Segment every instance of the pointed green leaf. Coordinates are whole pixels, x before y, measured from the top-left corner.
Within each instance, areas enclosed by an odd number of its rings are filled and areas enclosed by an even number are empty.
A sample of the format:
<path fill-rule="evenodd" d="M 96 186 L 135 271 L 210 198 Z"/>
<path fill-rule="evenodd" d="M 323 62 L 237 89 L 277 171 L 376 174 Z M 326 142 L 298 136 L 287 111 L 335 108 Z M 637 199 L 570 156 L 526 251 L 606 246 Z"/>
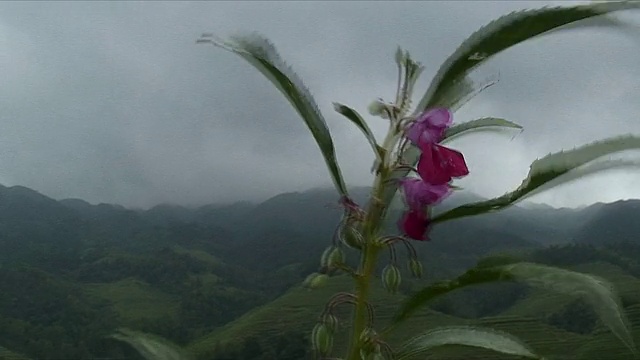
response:
<path fill-rule="evenodd" d="M 465 76 L 460 79 L 453 82 L 440 96 L 437 102 L 433 106 L 445 107 L 454 112 L 461 108 L 465 104 L 474 97 L 491 86 L 495 85 L 498 81 L 497 77 L 488 79 L 482 82 L 482 84 L 478 84 L 466 76 Z M 419 108 L 416 108 L 417 113 Z"/>
<path fill-rule="evenodd" d="M 412 314 L 432 300 L 440 296 L 465 287 L 487 283 L 502 281 L 514 281 L 527 283 L 531 286 L 542 288 L 569 295 L 580 297 L 586 300 L 595 310 L 604 324 L 635 353 L 635 347 L 628 328 L 628 321 L 624 313 L 618 297 L 615 293 L 611 284 L 606 280 L 596 276 L 553 267 L 524 262 L 514 263 L 503 260 L 502 264 L 493 266 L 487 263 L 469 270 L 454 280 L 448 281 L 441 281 L 426 287 L 410 297 L 402 304 L 393 321 L 394 325 L 406 319 Z"/>
<path fill-rule="evenodd" d="M 506 354 L 530 358 L 541 359 L 541 357 L 534 354 L 532 350 L 523 342 L 514 336 L 504 332 L 487 328 L 460 326 L 449 326 L 447 327 L 439 327 L 428 331 L 411 339 L 400 348 L 396 356 L 396 360 L 403 360 L 412 358 L 423 355 L 433 349 L 441 346 L 452 345 L 457 345 L 468 346 L 487 349 Z"/>
<path fill-rule="evenodd" d="M 516 190 L 494 199 L 463 205 L 445 212 L 434 217 L 431 222 L 436 223 L 453 219 L 497 211 L 515 203 L 534 193 L 538 193 L 543 189 L 547 189 L 576 178 L 571 172 L 576 170 L 578 175 L 583 175 L 629 163 L 616 162 L 610 166 L 601 165 L 579 169 L 581 167 L 594 160 L 613 153 L 633 149 L 640 149 L 640 137 L 630 135 L 612 138 L 596 142 L 577 148 L 548 155 L 535 161 L 531 164 L 528 176 Z"/>
<path fill-rule="evenodd" d="M 522 129 L 522 126 L 510 121 L 500 118 L 486 117 L 458 124 L 455 125 L 446 130 L 444 139 L 442 143 L 449 141 L 458 136 L 476 131 L 502 129 L 506 128 L 517 129 Z"/>
<path fill-rule="evenodd" d="M 446 93 L 442 94 L 438 102 L 438 106 L 445 107 L 449 109 L 453 112 L 461 107 L 465 103 L 467 99 L 471 97 L 476 88 L 475 84 L 470 78 L 466 76 L 459 80 L 453 81 L 447 89 Z M 419 103 L 414 112 L 419 112 L 420 104 Z"/>
<path fill-rule="evenodd" d="M 334 103 L 334 108 L 337 112 L 341 114 L 353 122 L 363 133 L 367 139 L 371 146 L 374 151 L 375 156 L 380 160 L 385 155 L 381 152 L 385 150 L 378 145 L 374 135 L 368 126 L 365 120 L 353 109 L 345 105 L 338 103 Z"/>
<path fill-rule="evenodd" d="M 449 87 L 453 86 L 475 68 L 497 54 L 520 43 L 551 31 L 562 30 L 577 27 L 601 26 L 603 22 L 585 22 L 581 21 L 607 14 L 614 11 L 636 8 L 640 8 L 640 2 L 617 1 L 615 2 L 597 3 L 567 7 L 559 7 L 517 11 L 501 17 L 481 28 L 464 41 L 456 51 L 443 63 L 417 107 L 415 112 L 420 112 L 440 104 Z M 609 24 L 620 24 L 609 20 Z"/>
<path fill-rule="evenodd" d="M 567 173 L 550 181 L 545 183 L 541 186 L 521 197 L 518 201 L 520 201 L 540 193 L 557 186 L 600 172 L 610 170 L 619 169 L 640 168 L 640 160 L 634 160 L 614 159 L 616 160 L 597 161 L 585 165 L 570 171 Z"/>
<path fill-rule="evenodd" d="M 189 360 L 189 358 L 183 350 L 168 341 L 157 336 L 126 329 L 119 329 L 117 333 L 110 336 L 112 338 L 128 343 L 134 348 L 147 360 Z"/>
<path fill-rule="evenodd" d="M 256 68 L 275 85 L 293 106 L 307 125 L 318 145 L 322 153 L 331 175 L 335 186 L 341 195 L 347 195 L 347 190 L 337 161 L 333 142 L 327 124 L 311 94 L 302 81 L 280 57 L 275 47 L 265 38 L 256 34 L 248 36 L 236 36 L 227 41 L 213 38 L 212 35 L 207 35 L 197 41 L 201 43 L 208 43 L 234 53 L 240 56 Z"/>
<path fill-rule="evenodd" d="M 416 311 L 426 305 L 427 303 L 436 298 L 462 288 L 470 286 L 499 281 L 508 281 L 514 279 L 503 272 L 501 268 L 496 266 L 489 267 L 478 267 L 470 269 L 459 277 L 453 280 L 445 280 L 436 282 L 422 289 L 407 299 L 401 306 L 394 318 L 393 323 L 395 324 L 405 320 Z"/>

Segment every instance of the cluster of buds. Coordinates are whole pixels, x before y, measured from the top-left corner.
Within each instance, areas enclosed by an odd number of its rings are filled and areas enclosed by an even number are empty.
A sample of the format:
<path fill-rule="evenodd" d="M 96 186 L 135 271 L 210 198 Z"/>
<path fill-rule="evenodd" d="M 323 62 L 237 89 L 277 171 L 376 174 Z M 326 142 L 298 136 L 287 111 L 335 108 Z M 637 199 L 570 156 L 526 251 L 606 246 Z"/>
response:
<path fill-rule="evenodd" d="M 328 302 L 323 312 L 320 316 L 318 321 L 312 331 L 311 340 L 313 350 L 323 359 L 331 359 L 326 356 L 329 356 L 333 348 L 333 340 L 339 326 L 339 320 L 334 314 L 336 307 L 342 304 L 346 304 L 355 305 L 357 299 L 355 295 L 348 293 L 338 293 Z M 367 304 L 367 308 L 369 313 L 369 325 L 371 325 L 373 321 L 373 309 L 370 304 Z"/>
<path fill-rule="evenodd" d="M 392 294 L 397 293 L 400 287 L 401 281 L 401 273 L 397 263 L 396 251 L 394 246 L 398 243 L 404 244 L 408 251 L 408 255 L 407 268 L 410 274 L 415 278 L 421 278 L 423 274 L 423 269 L 422 264 L 417 257 L 417 253 L 412 245 L 406 238 L 399 236 L 388 236 L 380 240 L 381 243 L 388 247 L 390 256 L 390 262 L 382 271 L 381 278 L 385 289 Z"/>
<path fill-rule="evenodd" d="M 343 248 L 345 246 L 357 249 L 361 249 L 364 245 L 364 238 L 357 226 L 364 220 L 365 213 L 354 201 L 347 197 L 340 198 L 340 204 L 344 210 L 344 214 L 342 219 L 334 232 L 332 244 L 324 250 L 321 256 L 319 272 L 309 275 L 302 285 L 309 288 L 316 288 L 324 284 L 329 275 L 341 270 L 351 274 L 356 272 L 346 264 L 346 257 Z"/>

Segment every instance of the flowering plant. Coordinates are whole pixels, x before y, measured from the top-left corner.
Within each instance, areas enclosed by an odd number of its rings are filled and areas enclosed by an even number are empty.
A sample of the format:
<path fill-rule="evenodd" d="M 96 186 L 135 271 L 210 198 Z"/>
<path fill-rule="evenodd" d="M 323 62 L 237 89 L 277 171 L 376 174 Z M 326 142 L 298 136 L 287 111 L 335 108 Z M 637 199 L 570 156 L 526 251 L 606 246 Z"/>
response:
<path fill-rule="evenodd" d="M 495 199 L 463 205 L 434 216 L 431 210 L 454 191 L 453 180 L 470 174 L 463 154 L 443 145 L 445 141 L 483 129 L 522 128 L 513 122 L 490 117 L 454 124 L 452 114 L 481 89 L 468 78 L 469 73 L 488 59 L 502 51 L 536 36 L 572 27 L 594 25 L 580 21 L 597 17 L 612 25 L 617 22 L 603 16 L 614 10 L 638 7 L 638 2 L 611 2 L 577 6 L 520 11 L 499 18 L 473 34 L 441 66 L 426 93 L 410 113 L 414 85 L 424 67 L 399 48 L 395 57 L 399 74 L 395 102 L 376 101 L 369 108 L 370 113 L 388 121 L 389 131 L 380 144 L 363 118 L 354 109 L 342 104 L 334 104 L 335 110 L 351 121 L 363 132 L 372 148 L 375 161 L 372 171 L 375 177 L 369 203 L 362 208 L 351 198 L 340 171 L 330 134 L 320 110 L 299 77 L 281 60 L 273 45 L 258 35 L 235 37 L 226 42 L 206 33 L 198 42 L 212 44 L 239 55 L 256 67 L 284 94 L 306 123 L 321 150 L 345 211 L 333 243 L 322 256 L 321 263 L 324 270 L 346 271 L 354 278 L 354 293 L 339 293 L 331 299 L 312 333 L 312 344 L 319 358 L 331 358 L 334 332 L 339 321 L 333 313 L 335 305 L 345 303 L 354 305 L 349 347 L 343 359 L 407 359 L 427 353 L 434 347 L 453 344 L 481 347 L 509 354 L 535 358 L 540 357 L 521 341 L 509 335 L 487 328 L 455 327 L 435 328 L 414 337 L 394 350 L 384 339 L 396 326 L 433 298 L 467 286 L 495 281 L 515 280 L 561 292 L 586 294 L 585 298 L 594 306 L 602 320 L 631 350 L 636 351 L 619 301 L 606 280 L 593 276 L 542 265 L 504 260 L 485 261 L 453 280 L 435 283 L 410 296 L 399 308 L 391 324 L 385 329 L 374 329 L 370 289 L 380 252 L 403 242 L 410 250 L 409 271 L 419 277 L 423 270 L 410 241 L 428 241 L 431 228 L 441 222 L 499 210 L 537 192 L 586 174 L 629 163 L 593 161 L 615 152 L 640 147 L 640 138 L 635 136 L 616 137 L 546 156 L 533 162 L 527 177 L 517 189 Z M 385 234 L 382 225 L 387 215 L 391 201 L 399 189 L 403 195 L 407 209 L 398 221 L 399 234 Z M 398 289 L 401 279 L 400 269 L 392 262 L 382 270 L 381 278 L 385 287 L 393 293 Z M 360 254 L 360 266 L 352 269 L 345 263 L 344 247 L 356 248 Z M 311 288 L 318 286 L 329 276 L 325 272 L 310 275 L 304 283 Z"/>
<path fill-rule="evenodd" d="M 452 181 L 470 174 L 463 154 L 443 144 L 452 139 L 484 129 L 522 129 L 515 123 L 503 119 L 487 117 L 460 123 L 454 122 L 453 114 L 473 96 L 491 84 L 479 86 L 469 79 L 469 73 L 495 55 L 522 42 L 540 35 L 573 27 L 595 25 L 581 20 L 597 17 L 610 25 L 618 22 L 603 16 L 615 10 L 640 7 L 637 2 L 610 2 L 568 7 L 548 8 L 515 12 L 495 20 L 472 35 L 442 64 L 426 93 L 410 112 L 413 88 L 424 67 L 399 48 L 395 57 L 399 74 L 396 97 L 393 102 L 376 101 L 368 108 L 372 115 L 382 117 L 390 127 L 382 143 L 378 141 L 361 115 L 349 106 L 336 103 L 334 108 L 359 128 L 370 143 L 375 160 L 372 169 L 375 178 L 368 204 L 361 206 L 352 199 L 341 174 L 330 133 L 323 116 L 309 92 L 300 79 L 280 58 L 274 46 L 264 38 L 257 35 L 234 37 L 227 42 L 206 33 L 198 42 L 211 44 L 239 55 L 259 70 L 280 90 L 306 123 L 321 151 L 338 194 L 344 213 L 333 241 L 321 257 L 322 271 L 309 275 L 304 285 L 313 288 L 321 285 L 332 272 L 343 271 L 353 276 L 354 292 L 336 294 L 328 303 L 312 333 L 312 343 L 318 358 L 335 358 L 331 351 L 337 322 L 346 320 L 350 327 L 349 346 L 342 359 L 408 359 L 427 354 L 435 347 L 454 344 L 479 347 L 517 356 L 539 358 L 524 342 L 505 333 L 482 327 L 446 327 L 427 329 L 395 349 L 385 341 L 389 333 L 432 299 L 464 287 L 495 281 L 518 281 L 560 292 L 583 295 L 595 309 L 604 324 L 631 350 L 635 349 L 619 300 L 608 282 L 598 277 L 557 268 L 500 258 L 483 261 L 454 280 L 436 282 L 411 295 L 403 302 L 388 328 L 376 329 L 373 323 L 374 314 L 370 291 L 381 251 L 405 244 L 410 251 L 409 270 L 414 276 L 421 276 L 422 269 L 412 242 L 429 240 L 429 233 L 434 226 L 445 221 L 497 211 L 509 206 L 526 197 L 559 184 L 596 171 L 630 164 L 622 161 L 595 161 L 606 155 L 623 150 L 640 148 L 640 136 L 625 136 L 612 138 L 546 156 L 533 162 L 528 175 L 517 189 L 497 198 L 465 205 L 434 215 L 431 208 L 445 200 L 456 188 Z M 385 234 L 382 225 L 388 214 L 391 202 L 399 190 L 407 207 L 398 221 L 398 234 Z M 380 277 L 386 289 L 392 292 L 398 291 L 402 273 L 393 261 L 383 269 Z M 339 304 L 353 304 L 353 319 L 338 319 L 332 310 Z M 358 268 L 350 268 L 345 261 L 345 246 L 359 251 L 360 259 Z"/>

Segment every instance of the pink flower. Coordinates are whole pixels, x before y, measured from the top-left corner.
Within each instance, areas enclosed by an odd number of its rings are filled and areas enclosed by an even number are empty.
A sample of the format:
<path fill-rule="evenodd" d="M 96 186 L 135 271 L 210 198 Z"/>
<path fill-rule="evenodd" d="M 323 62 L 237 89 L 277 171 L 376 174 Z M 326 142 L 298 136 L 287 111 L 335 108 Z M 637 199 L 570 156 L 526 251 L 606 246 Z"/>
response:
<path fill-rule="evenodd" d="M 416 178 L 405 178 L 400 181 L 409 210 L 403 216 L 398 225 L 405 235 L 417 240 L 426 240 L 425 236 L 428 226 L 428 219 L 425 213 L 425 206 L 438 204 L 452 192 L 448 184 L 438 185 L 432 185 Z"/>
<path fill-rule="evenodd" d="M 452 192 L 448 184 L 438 185 L 433 185 L 416 178 L 405 178 L 400 181 L 405 197 L 405 199 L 410 209 L 414 211 L 424 211 L 425 206 L 438 204 Z"/>
<path fill-rule="evenodd" d="M 422 113 L 410 127 L 406 130 L 406 137 L 413 143 L 421 149 L 422 153 L 418 166 L 418 173 L 425 182 L 435 185 L 441 185 L 449 182 L 454 177 L 461 177 L 467 175 L 469 172 L 462 154 L 456 151 L 437 144 L 442 140 L 445 131 L 452 123 L 452 114 L 447 108 L 435 108 Z"/>
<path fill-rule="evenodd" d="M 437 143 L 442 140 L 445 130 L 452 124 L 453 118 L 451 112 L 445 108 L 435 108 L 422 113 L 407 129 L 405 135 L 414 145 L 418 146 L 424 143 Z"/>
<path fill-rule="evenodd" d="M 443 139 L 445 131 L 452 123 L 452 114 L 447 108 L 435 108 L 424 112 L 405 130 L 405 137 L 421 149 L 421 154 L 417 169 L 421 179 L 402 179 L 401 183 L 409 209 L 403 215 L 398 224 L 405 235 L 417 240 L 427 240 L 426 235 L 429 228 L 429 220 L 425 212 L 427 207 L 438 204 L 452 192 L 449 183 L 454 177 L 462 177 L 469 173 L 464 157 L 461 153 L 438 144 Z"/>
<path fill-rule="evenodd" d="M 469 171 L 463 155 L 459 152 L 437 144 L 424 144 L 420 147 L 422 152 L 418 163 L 417 172 L 424 181 L 430 184 L 437 185 L 441 185 L 449 183 L 453 178 L 462 177 L 468 175 Z"/>
<path fill-rule="evenodd" d="M 400 220 L 398 225 L 405 235 L 416 240 L 425 241 L 429 238 L 425 236 L 427 232 L 429 226 L 429 222 L 427 217 L 423 211 L 415 211 L 411 210 L 406 212 Z"/>

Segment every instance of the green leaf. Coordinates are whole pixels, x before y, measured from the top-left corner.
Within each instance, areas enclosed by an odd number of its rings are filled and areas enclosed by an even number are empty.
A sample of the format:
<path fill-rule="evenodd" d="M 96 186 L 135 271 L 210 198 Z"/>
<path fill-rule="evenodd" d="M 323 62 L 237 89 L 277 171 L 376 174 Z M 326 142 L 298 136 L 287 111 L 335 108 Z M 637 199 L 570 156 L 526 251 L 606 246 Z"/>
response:
<path fill-rule="evenodd" d="M 446 130 L 443 142 L 450 141 L 455 137 L 475 131 L 490 130 L 509 128 L 514 129 L 522 129 L 522 126 L 510 121 L 500 118 L 486 117 L 458 124 L 455 125 Z"/>
<path fill-rule="evenodd" d="M 615 162 L 610 165 L 599 164 L 595 166 L 580 168 L 594 160 L 613 153 L 627 150 L 640 148 L 640 137 L 630 135 L 612 138 L 596 142 L 577 148 L 548 155 L 535 161 L 531 164 L 529 173 L 527 177 L 516 190 L 494 199 L 463 205 L 450 210 L 436 216 L 432 220 L 432 224 L 458 218 L 497 211 L 511 205 L 529 196 L 558 185 L 585 175 L 619 166 L 630 165 L 630 162 Z"/>
<path fill-rule="evenodd" d="M 449 109 L 453 112 L 461 107 L 467 98 L 471 97 L 476 88 L 475 83 L 469 78 L 465 76 L 462 79 L 454 81 L 448 88 L 446 92 L 440 98 L 438 102 L 438 106 L 445 107 Z M 415 110 L 416 114 L 421 105 L 419 104 Z"/>
<path fill-rule="evenodd" d="M 188 360 L 189 358 L 184 351 L 177 346 L 172 344 L 168 341 L 157 336 L 126 329 L 118 329 L 118 333 L 113 334 L 110 337 L 127 343 L 137 350 L 146 360 Z"/>
<path fill-rule="evenodd" d="M 442 102 L 450 88 L 460 81 L 471 71 L 492 57 L 505 50 L 532 38 L 555 31 L 578 27 L 601 26 L 603 22 L 585 22 L 581 21 L 607 14 L 614 11 L 636 8 L 640 8 L 640 2 L 619 1 L 615 2 L 597 3 L 567 7 L 559 7 L 517 11 L 501 17 L 481 28 L 464 41 L 454 53 L 443 63 L 417 107 L 415 112 L 421 112 L 428 108 L 437 106 Z M 619 24 L 618 22 L 610 21 L 606 24 Z"/>
<path fill-rule="evenodd" d="M 640 166 L 640 160 L 634 160 L 614 159 L 616 160 L 598 161 L 587 164 L 574 170 L 572 170 L 565 174 L 550 181 L 521 197 L 519 201 L 540 193 L 557 186 L 603 171 L 626 168 L 627 169 L 632 167 L 639 168 Z"/>
<path fill-rule="evenodd" d="M 441 346 L 452 345 L 461 345 L 487 349 L 506 354 L 530 358 L 541 359 L 541 357 L 534 354 L 532 350 L 519 339 L 507 333 L 487 328 L 460 326 L 449 326 L 447 327 L 439 327 L 428 331 L 411 339 L 402 346 L 397 353 L 396 360 L 403 360 L 412 358 L 423 355 L 433 349 Z"/>
<path fill-rule="evenodd" d="M 543 265 L 528 263 L 517 263 L 504 266 L 504 271 L 513 277 L 515 281 L 524 282 L 532 286 L 582 298 L 586 300 L 595 310 L 603 324 L 607 326 L 627 347 L 635 353 L 634 342 L 629 330 L 629 324 L 619 298 L 615 292 L 613 285 L 605 279 L 597 276 L 557 268 Z"/>
<path fill-rule="evenodd" d="M 480 85 L 466 76 L 458 80 L 455 80 L 439 98 L 437 102 L 436 106 L 445 107 L 449 109 L 450 111 L 455 112 L 470 100 L 481 92 L 494 85 L 498 82 L 497 78 L 490 78 L 486 80 Z"/>
<path fill-rule="evenodd" d="M 376 140 L 374 135 L 368 126 L 365 120 L 353 109 L 345 105 L 338 103 L 333 103 L 335 110 L 353 122 L 363 133 L 367 139 L 371 146 L 377 159 L 381 161 L 384 155 L 384 149 L 379 146 Z"/>
<path fill-rule="evenodd" d="M 491 266 L 487 263 L 469 270 L 454 280 L 448 281 L 441 281 L 424 288 L 408 298 L 401 306 L 392 323 L 394 325 L 406 320 L 409 316 L 435 298 L 465 287 L 487 283 L 502 281 L 509 281 L 524 282 L 531 286 L 542 288 L 565 294 L 583 298 L 592 306 L 604 324 L 628 347 L 635 352 L 635 347 L 628 328 L 628 321 L 624 313 L 618 297 L 615 293 L 611 284 L 606 280 L 596 276 L 543 265 L 523 262 L 513 263 L 503 260 L 501 265 Z"/>
<path fill-rule="evenodd" d="M 401 60 L 403 62 L 399 65 L 400 75 L 404 74 L 404 78 L 401 82 L 399 78 L 399 91 L 397 95 L 396 104 L 398 106 L 399 116 L 403 116 L 410 109 L 414 86 L 417 80 L 424 69 L 424 66 L 412 59 L 409 52 L 405 51 L 405 53 Z"/>
<path fill-rule="evenodd" d="M 470 269 L 466 272 L 453 280 L 445 280 L 436 282 L 422 289 L 415 294 L 409 297 L 401 306 L 394 318 L 391 324 L 396 324 L 405 320 L 416 311 L 432 300 L 438 297 L 449 293 L 458 289 L 470 286 L 499 281 L 505 281 L 514 280 L 508 274 L 504 274 L 500 267 L 478 267 Z"/>
<path fill-rule="evenodd" d="M 280 57 L 275 47 L 265 38 L 256 34 L 232 37 L 229 41 L 213 38 L 211 34 L 206 34 L 196 42 L 201 43 L 208 43 L 234 53 L 240 56 L 256 68 L 275 85 L 278 90 L 285 96 L 302 118 L 311 132 L 323 155 L 336 189 L 343 195 L 347 195 L 347 189 L 338 164 L 332 139 L 325 120 L 311 94 L 302 81 Z"/>

